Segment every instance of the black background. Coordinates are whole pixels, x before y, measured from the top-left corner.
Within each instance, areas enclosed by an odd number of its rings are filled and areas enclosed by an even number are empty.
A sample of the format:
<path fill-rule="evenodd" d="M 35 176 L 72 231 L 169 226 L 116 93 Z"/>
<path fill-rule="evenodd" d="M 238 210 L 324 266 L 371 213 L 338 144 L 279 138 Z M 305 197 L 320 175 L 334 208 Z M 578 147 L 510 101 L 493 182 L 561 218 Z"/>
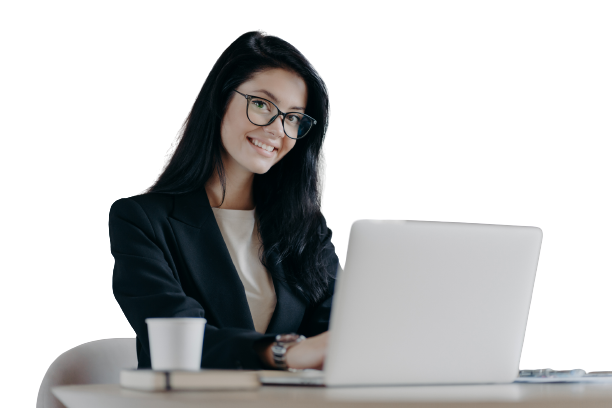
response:
<path fill-rule="evenodd" d="M 344 265 L 348 232 L 352 221 L 358 218 L 398 218 L 538 226 L 545 232 L 520 368 L 612 370 L 609 329 L 610 281 L 602 260 L 607 252 L 606 214 L 600 216 L 607 184 L 602 183 L 598 159 L 585 160 L 595 150 L 586 136 L 558 125 L 564 120 L 550 111 L 555 95 L 557 74 L 549 53 L 514 47 L 512 42 L 456 41 L 429 33 L 390 39 L 381 34 L 362 34 L 356 39 L 277 32 L 270 28 L 266 30 L 291 42 L 311 60 L 327 83 L 333 108 L 326 149 L 327 162 L 324 210 L 340 262 Z M 97 339 L 136 336 L 114 298 L 111 285 L 113 266 L 108 229 L 108 210 L 118 198 L 133 196 L 148 187 L 161 168 L 164 156 L 214 61 L 239 34 L 252 28 L 225 31 L 186 40 L 157 37 L 95 37 L 84 50 L 67 43 L 57 49 L 53 74 L 43 78 L 48 89 L 42 105 L 31 105 L 46 118 L 40 122 L 54 138 L 41 137 L 43 149 L 58 150 L 40 176 L 48 190 L 39 203 L 50 210 L 36 226 L 49 234 L 36 239 L 52 252 L 42 258 L 48 262 L 46 272 L 36 275 L 38 307 L 42 313 L 44 342 L 38 373 L 40 379 L 57 356 L 77 345 Z M 390 340 L 381 332 L 381 342 Z"/>

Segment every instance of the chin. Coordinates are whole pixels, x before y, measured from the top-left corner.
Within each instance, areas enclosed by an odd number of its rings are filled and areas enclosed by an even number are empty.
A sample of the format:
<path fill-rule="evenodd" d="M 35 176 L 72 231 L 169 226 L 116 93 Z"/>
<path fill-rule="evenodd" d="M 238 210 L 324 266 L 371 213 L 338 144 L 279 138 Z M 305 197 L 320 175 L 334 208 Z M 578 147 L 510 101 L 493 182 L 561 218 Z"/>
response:
<path fill-rule="evenodd" d="M 259 174 L 264 174 L 268 172 L 270 170 L 271 166 L 265 165 L 253 165 L 255 166 L 251 166 L 249 169 L 252 173 Z"/>

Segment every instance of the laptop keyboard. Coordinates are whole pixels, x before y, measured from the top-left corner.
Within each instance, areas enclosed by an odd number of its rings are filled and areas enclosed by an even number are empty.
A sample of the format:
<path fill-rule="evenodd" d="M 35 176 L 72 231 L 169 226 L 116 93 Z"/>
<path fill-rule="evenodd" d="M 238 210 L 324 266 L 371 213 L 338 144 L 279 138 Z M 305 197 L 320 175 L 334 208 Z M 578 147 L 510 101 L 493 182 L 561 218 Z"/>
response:
<path fill-rule="evenodd" d="M 299 371 L 266 371 L 260 374 L 259 375 L 259 380 L 262 384 L 279 385 L 317 385 L 321 386 L 325 385 L 324 380 L 323 371 L 317 370 L 306 369 Z"/>

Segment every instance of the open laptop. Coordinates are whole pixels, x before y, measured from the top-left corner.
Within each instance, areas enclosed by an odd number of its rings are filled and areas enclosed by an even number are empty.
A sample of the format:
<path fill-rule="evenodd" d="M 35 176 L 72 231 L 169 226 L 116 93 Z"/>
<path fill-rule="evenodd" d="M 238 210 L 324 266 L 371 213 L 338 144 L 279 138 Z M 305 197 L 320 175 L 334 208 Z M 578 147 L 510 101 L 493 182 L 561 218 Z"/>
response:
<path fill-rule="evenodd" d="M 541 229 L 533 227 L 416 221 L 391 221 L 361 220 L 352 225 L 345 268 L 339 275 L 335 290 L 330 325 L 329 346 L 324 371 L 262 373 L 260 380 L 266 384 L 302 384 L 336 386 L 426 384 L 507 383 L 516 380 L 542 239 Z"/>

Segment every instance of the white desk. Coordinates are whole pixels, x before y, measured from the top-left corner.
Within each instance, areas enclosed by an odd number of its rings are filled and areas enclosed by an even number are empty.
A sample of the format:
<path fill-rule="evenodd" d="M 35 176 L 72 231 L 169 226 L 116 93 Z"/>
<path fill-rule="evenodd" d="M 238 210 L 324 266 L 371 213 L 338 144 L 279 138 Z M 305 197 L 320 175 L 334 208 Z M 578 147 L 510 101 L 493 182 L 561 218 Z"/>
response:
<path fill-rule="evenodd" d="M 311 407 L 319 408 L 370 407 L 408 407 L 425 406 L 429 408 L 449 407 L 456 408 L 514 408 L 535 407 L 560 408 L 572 407 L 589 408 L 612 408 L 612 383 L 594 384 L 566 383 L 564 384 L 523 384 L 444 386 L 378 387 L 358 388 L 319 388 L 276 386 L 265 386 L 257 391 L 241 392 L 166 392 L 150 393 L 123 389 L 118 385 L 83 385 L 54 387 L 52 391 L 68 408 L 155 408 L 178 407 L 236 408 L 243 407 L 264 408 Z"/>

